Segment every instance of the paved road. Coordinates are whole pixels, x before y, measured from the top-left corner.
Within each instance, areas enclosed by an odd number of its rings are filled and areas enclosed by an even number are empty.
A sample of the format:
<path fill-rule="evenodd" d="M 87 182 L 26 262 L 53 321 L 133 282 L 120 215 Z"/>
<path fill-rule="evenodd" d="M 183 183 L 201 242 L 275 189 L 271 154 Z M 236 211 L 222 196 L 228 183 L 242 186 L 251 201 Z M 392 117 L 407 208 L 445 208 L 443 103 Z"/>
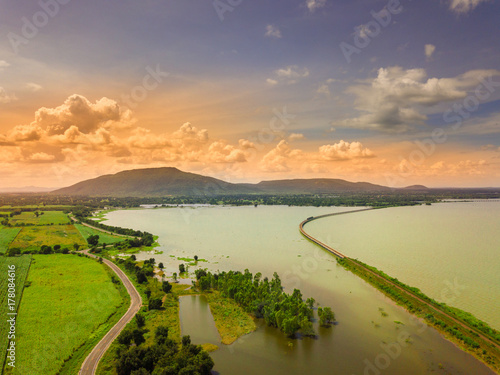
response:
<path fill-rule="evenodd" d="M 103 259 L 103 262 L 109 266 L 117 275 L 121 280 L 126 288 L 131 298 L 131 303 L 127 312 L 119 321 L 104 337 L 94 348 L 84 361 L 79 373 L 81 375 L 92 375 L 96 372 L 99 361 L 114 340 L 121 332 L 128 322 L 130 322 L 142 306 L 142 300 L 138 292 L 129 279 L 121 269 L 109 260 Z M 95 255 L 89 254 L 88 250 L 84 250 L 83 253 L 92 257 L 97 258 Z"/>

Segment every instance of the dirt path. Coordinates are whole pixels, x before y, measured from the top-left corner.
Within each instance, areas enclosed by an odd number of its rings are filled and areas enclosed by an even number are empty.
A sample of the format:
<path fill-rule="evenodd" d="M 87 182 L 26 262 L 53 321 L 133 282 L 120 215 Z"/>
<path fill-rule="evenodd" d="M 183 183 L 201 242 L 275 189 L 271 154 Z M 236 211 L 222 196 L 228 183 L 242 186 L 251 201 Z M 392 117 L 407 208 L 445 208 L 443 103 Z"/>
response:
<path fill-rule="evenodd" d="M 142 300 L 138 292 L 130 280 L 121 269 L 109 260 L 103 259 L 103 262 L 111 268 L 116 273 L 126 288 L 131 298 L 131 303 L 129 309 L 116 325 L 111 328 L 111 329 L 95 347 L 85 360 L 79 372 L 80 375 L 93 375 L 96 371 L 100 360 L 106 351 L 123 329 L 133 318 L 142 306 Z M 83 253 L 93 258 L 97 258 L 95 255 L 89 254 L 89 250 L 84 250 Z"/>

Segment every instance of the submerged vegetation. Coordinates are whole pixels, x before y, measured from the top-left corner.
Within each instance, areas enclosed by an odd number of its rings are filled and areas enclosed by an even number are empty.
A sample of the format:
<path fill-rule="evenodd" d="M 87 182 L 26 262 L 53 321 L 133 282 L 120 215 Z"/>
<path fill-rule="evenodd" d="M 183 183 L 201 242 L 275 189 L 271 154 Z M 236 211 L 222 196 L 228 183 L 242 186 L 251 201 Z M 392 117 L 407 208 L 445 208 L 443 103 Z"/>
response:
<path fill-rule="evenodd" d="M 314 300 L 311 298 L 304 302 L 302 294 L 299 289 L 294 289 L 293 294 L 285 294 L 279 275 L 275 273 L 270 281 L 266 276 L 263 280 L 260 272 L 254 275 L 247 270 L 243 273 L 231 271 L 212 274 L 198 269 L 196 273 L 199 288 L 203 291 L 212 289 L 220 292 L 222 296 L 234 300 L 248 312 L 258 318 L 262 318 L 268 326 L 276 327 L 288 336 L 300 333 L 305 336 L 316 336 L 312 322 L 314 315 L 313 310 Z M 330 325 L 334 319 L 334 315 L 330 308 L 325 308 L 321 310 L 320 320 L 322 325 Z"/>

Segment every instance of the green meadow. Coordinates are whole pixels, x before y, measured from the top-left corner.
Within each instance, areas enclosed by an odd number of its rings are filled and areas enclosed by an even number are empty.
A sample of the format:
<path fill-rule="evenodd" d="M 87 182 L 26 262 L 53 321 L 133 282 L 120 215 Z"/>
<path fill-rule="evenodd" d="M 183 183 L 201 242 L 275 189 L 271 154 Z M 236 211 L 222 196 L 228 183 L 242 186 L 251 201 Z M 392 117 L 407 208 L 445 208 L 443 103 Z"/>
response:
<path fill-rule="evenodd" d="M 8 332 L 10 327 L 7 323 L 7 313 L 11 312 L 16 312 L 22 297 L 23 290 L 25 286 L 25 281 L 31 262 L 31 255 L 24 255 L 19 257 L 0 257 L 0 271 L 2 275 L 0 279 L 0 315 L 2 318 L 0 321 L 0 352 L 5 353 L 8 345 Z M 8 299 L 8 274 L 9 266 L 15 266 L 15 296 L 13 299 L 15 303 L 13 310 L 9 310 Z M 0 373 L 4 366 L 5 355 L 1 355 L 0 358 Z"/>
<path fill-rule="evenodd" d="M 4 253 L 8 248 L 10 243 L 13 241 L 21 230 L 21 228 L 0 227 L 0 253 Z"/>
<path fill-rule="evenodd" d="M 60 211 L 42 211 L 37 217 L 34 212 L 22 212 L 20 215 L 16 215 L 9 219 L 10 223 L 14 226 L 17 226 L 23 223 L 31 225 L 55 225 L 70 224 L 70 220 L 67 215 Z"/>
<path fill-rule="evenodd" d="M 45 375 L 60 374 L 76 374 L 86 356 L 112 326 L 117 322 L 127 309 L 129 304 L 129 297 L 122 284 L 116 284 L 111 281 L 111 271 L 104 265 L 84 256 L 55 254 L 51 255 L 34 255 L 27 282 L 32 284 L 25 289 L 22 301 L 19 308 L 16 368 L 7 370 L 6 374 L 41 374 Z"/>
<path fill-rule="evenodd" d="M 99 244 L 104 244 L 102 243 L 111 244 L 124 241 L 127 237 L 114 236 L 92 228 L 90 228 L 81 224 L 77 224 L 73 225 L 75 226 L 83 237 L 85 239 L 92 235 L 98 235 L 99 237 Z"/>
<path fill-rule="evenodd" d="M 56 225 L 54 226 L 44 226 L 24 227 L 11 244 L 10 243 L 10 248 L 18 247 L 23 251 L 39 250 L 42 245 L 47 245 L 52 246 L 58 244 L 62 247 L 68 247 L 71 251 L 74 243 L 78 243 L 82 248 L 88 245 L 74 225 Z"/>

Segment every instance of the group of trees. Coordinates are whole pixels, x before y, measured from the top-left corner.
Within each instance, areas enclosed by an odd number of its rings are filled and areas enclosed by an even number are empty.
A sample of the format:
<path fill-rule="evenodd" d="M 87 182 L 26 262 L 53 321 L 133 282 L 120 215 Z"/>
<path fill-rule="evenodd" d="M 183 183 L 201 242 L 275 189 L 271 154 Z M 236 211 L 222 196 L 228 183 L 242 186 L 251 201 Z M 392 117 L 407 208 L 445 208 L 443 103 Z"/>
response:
<path fill-rule="evenodd" d="M 309 297 L 305 302 L 300 291 L 296 288 L 291 295 L 284 293 L 279 274 L 275 273 L 270 281 L 267 277 L 261 280 L 262 275 L 258 272 L 255 276 L 246 269 L 244 273 L 231 271 L 213 274 L 202 270 L 195 270 L 199 288 L 203 290 L 214 289 L 219 291 L 225 297 L 232 298 L 248 312 L 259 318 L 263 318 L 267 325 L 276 327 L 290 337 L 299 331 L 302 335 L 311 336 L 317 335 L 312 326 L 314 299 Z M 334 315 L 330 308 L 322 308 L 320 318 L 321 325 L 329 325 L 334 321 Z"/>
<path fill-rule="evenodd" d="M 140 328 L 133 330 L 127 330 L 122 332 L 118 338 L 120 345 L 117 351 L 117 360 L 116 369 L 118 375 L 174 375 L 181 374 L 186 375 L 190 374 L 197 375 L 209 375 L 214 365 L 213 361 L 207 352 L 203 350 L 201 346 L 191 344 L 190 336 L 183 336 L 180 344 L 168 337 L 168 327 L 164 326 L 159 326 L 155 332 L 154 343 L 146 347 L 143 335 L 145 330 Z"/>
<path fill-rule="evenodd" d="M 154 242 L 153 235 L 147 232 L 144 232 L 137 230 L 127 228 L 123 228 L 114 226 L 110 226 L 96 221 L 88 218 L 87 217 L 77 216 L 77 219 L 82 222 L 101 229 L 111 232 L 128 236 L 140 238 L 145 246 L 151 246 Z M 151 244 L 145 244 L 150 243 Z"/>

